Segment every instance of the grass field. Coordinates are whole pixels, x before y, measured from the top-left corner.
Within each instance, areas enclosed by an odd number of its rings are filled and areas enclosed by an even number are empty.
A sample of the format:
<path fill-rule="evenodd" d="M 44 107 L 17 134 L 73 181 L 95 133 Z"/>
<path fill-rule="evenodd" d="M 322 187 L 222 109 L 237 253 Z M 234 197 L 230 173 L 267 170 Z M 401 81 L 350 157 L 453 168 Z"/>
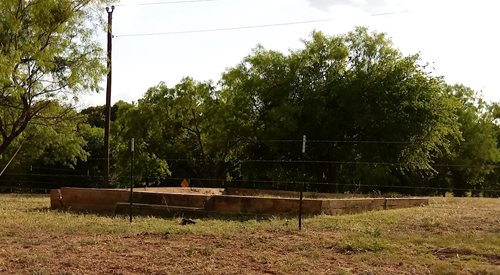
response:
<path fill-rule="evenodd" d="M 244 221 L 216 219 L 196 220 L 197 224 L 181 226 L 179 219 L 136 218 L 130 225 L 127 217 L 112 217 L 61 212 L 48 210 L 49 196 L 11 195 L 0 195 L 0 274 L 500 274 L 500 199 L 458 198 L 434 198 L 429 206 L 416 208 L 391 210 L 344 216 L 318 216 L 305 219 L 302 232 L 297 231 L 297 221 L 283 218 Z"/>

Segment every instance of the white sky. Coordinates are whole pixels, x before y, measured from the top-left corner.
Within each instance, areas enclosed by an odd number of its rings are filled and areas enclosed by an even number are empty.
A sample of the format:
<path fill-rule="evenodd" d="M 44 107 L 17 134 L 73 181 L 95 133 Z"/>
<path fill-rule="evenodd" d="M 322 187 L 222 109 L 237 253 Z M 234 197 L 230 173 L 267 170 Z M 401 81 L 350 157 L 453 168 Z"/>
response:
<path fill-rule="evenodd" d="M 113 78 L 112 101 L 124 100 L 130 102 L 141 98 L 147 89 L 163 81 L 169 86 L 175 86 L 185 75 L 201 81 L 208 80 L 218 81 L 222 72 L 240 62 L 259 43 L 266 48 L 284 52 L 303 47 L 299 39 L 307 38 L 313 30 L 319 30 L 328 35 L 341 34 L 353 30 L 355 26 L 367 26 L 371 31 L 386 32 L 392 39 L 395 46 L 405 54 L 421 53 L 423 61 L 432 64 L 435 74 L 444 76 L 448 84 L 461 83 L 483 93 L 485 100 L 500 102 L 500 72 L 497 68 L 500 64 L 500 19 L 499 15 L 500 1 L 489 0 L 218 0 L 203 2 L 161 5 L 133 5 L 139 3 L 167 2 L 175 0 L 122 0 L 113 15 L 113 34 L 118 36 L 113 39 Z M 202 33 L 129 37 L 119 37 L 126 34 L 168 32 L 259 25 L 322 19 L 335 17 L 335 21 L 264 28 Z M 105 104 L 105 90 L 99 94 L 85 95 L 80 102 L 81 107 Z M 374 13 L 407 12 L 383 16 L 372 16 Z M 106 41 L 104 33 L 102 41 L 105 48 Z"/>

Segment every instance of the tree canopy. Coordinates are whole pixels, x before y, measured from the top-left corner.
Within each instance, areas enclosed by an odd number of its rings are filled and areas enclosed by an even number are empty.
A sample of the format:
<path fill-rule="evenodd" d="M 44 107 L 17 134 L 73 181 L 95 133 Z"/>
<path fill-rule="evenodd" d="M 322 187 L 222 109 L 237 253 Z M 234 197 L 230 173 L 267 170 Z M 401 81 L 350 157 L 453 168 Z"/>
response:
<path fill-rule="evenodd" d="M 234 180 L 274 182 L 279 181 L 292 182 L 298 180 L 304 169 L 306 179 L 311 182 L 323 183 L 339 192 L 366 191 L 385 188 L 402 192 L 426 191 L 424 187 L 432 185 L 438 188 L 450 188 L 450 181 L 457 182 L 457 188 L 479 188 L 492 173 L 499 159 L 491 110 L 497 109 L 486 104 L 470 89 L 460 85 L 450 86 L 440 77 L 433 76 L 418 55 L 404 56 L 383 33 L 371 33 L 365 28 L 358 28 L 346 35 L 328 36 L 320 32 L 313 32 L 309 40 L 304 40 L 304 48 L 283 53 L 265 49 L 260 45 L 238 65 L 227 70 L 218 84 L 197 82 L 187 77 L 171 89 L 163 83 L 150 89 L 138 103 L 119 115 L 115 127 L 122 129 L 119 136 L 139 139 L 143 152 L 168 162 L 173 177 L 186 177 L 204 179 L 217 179 L 218 183 Z M 302 134 L 310 140 L 305 156 L 300 151 Z M 460 180 L 468 183 L 459 185 Z"/>
<path fill-rule="evenodd" d="M 392 46 L 391 42 L 382 34 L 370 33 L 364 28 L 359 28 L 347 35 L 330 37 L 318 32 L 312 33 L 312 39 L 304 42 L 305 48 L 286 55 L 259 47 L 238 66 L 229 70 L 222 78 L 222 100 L 239 107 L 234 116 L 252 118 L 252 138 L 256 140 L 276 140 L 299 139 L 304 134 L 311 140 L 340 141 L 345 143 L 317 144 L 308 150 L 308 157 L 325 162 L 339 162 L 338 165 L 316 165 L 309 170 L 317 170 L 312 178 L 322 177 L 334 182 L 361 176 L 367 168 L 362 166 L 346 167 L 342 163 L 352 162 L 381 163 L 398 163 L 398 169 L 409 171 L 430 170 L 435 154 L 448 152 L 451 141 L 459 138 L 459 125 L 454 113 L 458 103 L 446 92 L 446 84 L 439 78 L 431 76 L 420 63 L 418 55 L 404 56 Z M 273 144 L 251 149 L 252 158 L 283 159 L 300 159 L 300 151 L 291 149 L 289 144 Z M 387 165 L 383 170 L 389 172 L 394 169 Z"/>
<path fill-rule="evenodd" d="M 98 90 L 100 79 L 105 72 L 102 50 L 94 38 L 96 29 L 92 22 L 93 16 L 92 6 L 99 1 L 81 0 L 39 0 L 35 1 L 19 0 L 0 1 L 0 155 L 32 124 L 51 126 L 69 115 L 68 108 L 51 108 L 55 105 L 64 106 L 82 92 Z"/>
<path fill-rule="evenodd" d="M 188 178 L 195 185 L 220 187 L 229 185 L 273 188 L 296 189 L 300 181 L 306 181 L 308 190 L 336 192 L 396 192 L 408 194 L 440 194 L 450 191 L 463 196 L 467 190 L 473 194 L 500 195 L 500 109 L 498 103 L 490 104 L 482 100 L 480 94 L 463 85 L 450 85 L 431 71 L 418 54 L 403 55 L 384 33 L 371 32 L 366 28 L 357 28 L 347 34 L 328 36 L 321 32 L 313 32 L 310 38 L 303 40 L 303 48 L 283 53 L 258 46 L 238 64 L 224 72 L 219 82 L 202 82 L 186 77 L 173 87 L 163 83 L 150 88 L 137 103 L 118 102 L 113 106 L 112 141 L 113 183 L 118 186 L 129 184 L 131 154 L 129 144 L 131 138 L 135 139 L 135 180 L 143 185 L 179 183 L 181 179 Z M 79 114 L 87 117 L 74 133 L 84 142 L 68 148 L 68 152 L 98 160 L 103 147 L 98 141 L 102 136 L 102 105 L 82 110 Z M 76 162 L 75 169 L 90 174 L 100 169 L 91 160 Z M 307 136 L 306 154 L 301 152 L 303 134 Z M 78 152 L 79 144 L 86 150 Z M 46 151 L 46 157 L 56 155 Z"/>

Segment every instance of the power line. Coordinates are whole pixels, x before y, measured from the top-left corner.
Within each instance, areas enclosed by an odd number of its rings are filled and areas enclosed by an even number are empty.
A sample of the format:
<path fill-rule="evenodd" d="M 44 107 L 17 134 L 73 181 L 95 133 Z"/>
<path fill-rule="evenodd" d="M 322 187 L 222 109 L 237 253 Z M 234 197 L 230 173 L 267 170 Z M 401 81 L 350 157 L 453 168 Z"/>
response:
<path fill-rule="evenodd" d="M 246 26 L 230 27 L 223 28 L 205 29 L 194 30 L 176 31 L 165 32 L 149 33 L 121 34 L 113 36 L 117 38 L 122 37 L 138 37 L 149 36 L 172 35 L 182 34 L 203 33 L 212 32 L 229 31 L 251 29 L 255 29 L 273 27 L 287 26 L 305 24 L 317 23 L 324 22 L 328 22 L 338 20 L 337 18 L 328 18 L 324 19 L 310 20 L 300 21 L 296 21 L 280 23 L 269 24 L 255 25 Z M 393 15 L 397 14 L 406 13 L 409 11 L 402 11 L 398 12 L 391 12 L 385 13 L 371 14 L 372 17 L 379 16 Z"/>
<path fill-rule="evenodd" d="M 126 34 L 120 35 L 115 35 L 115 37 L 129 37 L 148 36 L 171 35 L 179 34 L 202 33 L 210 32 L 229 31 L 235 30 L 252 29 L 283 26 L 293 25 L 313 23 L 322 22 L 332 21 L 337 19 L 330 18 L 332 19 L 326 19 L 312 20 L 302 21 L 290 22 L 270 24 L 256 25 L 249 26 L 229 27 L 225 28 L 205 29 L 196 30 L 176 31 L 169 32 L 149 33 Z"/>
<path fill-rule="evenodd" d="M 135 6 L 141 6 L 160 5 L 179 4 L 189 3 L 208 2 L 214 2 L 219 0 L 186 0 L 184 1 L 175 1 L 155 2 L 138 3 L 126 4 L 120 4 L 114 5 L 118 7 Z"/>

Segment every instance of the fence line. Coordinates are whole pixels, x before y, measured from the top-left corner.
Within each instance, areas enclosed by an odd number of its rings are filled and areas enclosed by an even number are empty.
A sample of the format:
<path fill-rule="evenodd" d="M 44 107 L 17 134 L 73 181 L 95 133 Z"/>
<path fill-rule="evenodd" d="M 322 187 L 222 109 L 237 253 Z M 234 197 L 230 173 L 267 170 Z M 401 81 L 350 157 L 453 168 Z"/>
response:
<path fill-rule="evenodd" d="M 311 186 L 350 187 L 357 188 L 392 189 L 426 190 L 445 191 L 467 191 L 490 192 L 500 192 L 500 189 L 480 188 L 462 188 L 424 185 L 407 185 L 367 184 L 357 183 L 320 181 L 288 180 L 270 180 L 248 179 L 231 179 L 231 180 L 219 178 L 184 177 L 143 177 L 143 179 L 148 179 L 151 181 L 161 181 L 166 182 L 177 181 L 179 182 L 185 179 L 189 179 L 191 182 L 210 183 L 214 183 L 220 186 L 228 186 L 232 184 L 252 184 L 285 185 L 291 186 L 304 184 L 309 187 Z M 61 186 L 61 183 L 57 183 L 41 180 L 25 179 L 21 179 L 17 182 L 39 184 L 50 186 Z M 87 180 L 88 185 L 95 185 L 96 181 L 93 179 L 102 179 L 102 176 L 94 176 L 78 175 L 79 177 Z M 74 175 L 64 175 L 60 174 L 56 175 L 52 174 L 46 174 L 47 177 L 57 177 L 62 178 L 67 177 L 71 177 Z M 44 189 L 44 187 L 29 187 L 17 186 L 14 188 L 35 188 Z M 115 180 L 114 184 L 120 184 L 127 185 L 130 183 L 121 183 Z M 132 176 L 137 179 L 141 178 L 141 175 L 136 174 Z M 32 174 L 19 174 L 17 175 L 30 176 L 35 176 Z M 0 180 L 0 188 L 4 188 L 6 186 L 2 186 Z M 70 183 L 66 185 L 72 185 Z"/>

